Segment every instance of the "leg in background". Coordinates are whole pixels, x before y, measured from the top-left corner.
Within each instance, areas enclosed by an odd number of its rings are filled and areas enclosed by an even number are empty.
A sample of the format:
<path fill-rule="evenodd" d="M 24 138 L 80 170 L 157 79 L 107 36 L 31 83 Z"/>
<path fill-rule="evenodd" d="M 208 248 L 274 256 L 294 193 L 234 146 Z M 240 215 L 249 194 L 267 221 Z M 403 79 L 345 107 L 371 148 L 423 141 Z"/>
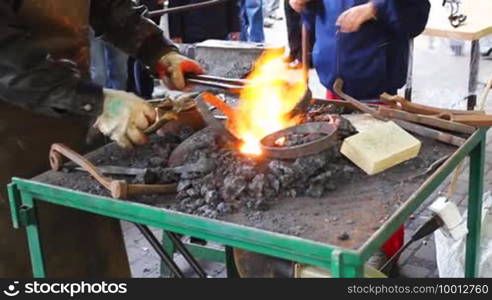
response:
<path fill-rule="evenodd" d="M 116 48 L 112 45 L 104 41 L 104 47 L 105 51 L 108 70 L 108 74 L 107 87 L 115 89 L 120 90 L 126 91 L 127 85 L 128 71 L 127 67 L 128 55 Z"/>
<path fill-rule="evenodd" d="M 263 43 L 265 39 L 263 27 L 262 0 L 245 0 L 245 9 L 248 21 L 249 29 L 249 34 L 248 41 L 254 42 Z"/>
<path fill-rule="evenodd" d="M 240 19 L 241 25 L 240 40 L 243 41 L 247 42 L 249 39 L 249 25 L 247 16 L 246 11 L 246 0 L 240 0 Z"/>
<path fill-rule="evenodd" d="M 290 7 L 288 0 L 285 0 L 285 9 L 286 23 L 288 35 L 288 40 L 290 51 L 289 57 L 292 61 L 296 59 L 300 61 L 301 59 L 301 28 L 302 22 L 300 14 L 299 14 Z"/>
<path fill-rule="evenodd" d="M 488 36 L 483 38 L 480 40 L 480 51 L 482 56 L 491 56 L 492 54 L 492 36 Z"/>
<path fill-rule="evenodd" d="M 264 0 L 263 5 L 263 15 L 265 18 L 272 17 L 272 19 L 275 15 L 275 11 L 279 8 L 280 4 L 280 0 Z"/>
<path fill-rule="evenodd" d="M 90 70 L 92 81 L 102 86 L 106 86 L 107 80 L 107 67 L 105 55 L 104 42 L 100 38 L 96 38 L 91 30 L 91 37 L 90 35 L 91 43 L 90 49 L 91 57 L 91 63 Z"/>

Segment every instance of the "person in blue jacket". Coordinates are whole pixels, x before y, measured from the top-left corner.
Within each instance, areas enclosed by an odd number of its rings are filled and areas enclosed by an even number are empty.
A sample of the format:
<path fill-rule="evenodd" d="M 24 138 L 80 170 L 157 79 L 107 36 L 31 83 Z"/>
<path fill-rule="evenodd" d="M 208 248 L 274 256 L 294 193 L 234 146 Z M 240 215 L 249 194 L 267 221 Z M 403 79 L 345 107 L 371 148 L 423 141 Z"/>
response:
<path fill-rule="evenodd" d="M 394 94 L 405 84 L 408 67 L 409 47 L 409 40 L 420 34 L 424 29 L 428 19 L 430 5 L 429 0 L 290 0 L 290 4 L 294 10 L 302 13 L 305 22 L 309 28 L 314 28 L 316 39 L 313 51 L 313 62 L 321 82 L 327 89 L 331 89 L 335 80 L 340 77 L 344 80 L 344 91 L 348 94 L 361 100 L 377 99 L 381 93 L 386 92 Z"/>

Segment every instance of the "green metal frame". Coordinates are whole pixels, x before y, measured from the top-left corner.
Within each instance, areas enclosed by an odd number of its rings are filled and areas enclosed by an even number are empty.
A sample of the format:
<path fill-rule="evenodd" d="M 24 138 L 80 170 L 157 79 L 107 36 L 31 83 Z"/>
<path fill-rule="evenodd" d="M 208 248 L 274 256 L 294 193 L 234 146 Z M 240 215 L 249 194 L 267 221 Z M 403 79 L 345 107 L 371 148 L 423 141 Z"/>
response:
<path fill-rule="evenodd" d="M 160 228 L 165 230 L 195 237 L 225 245 L 329 269 L 334 277 L 362 277 L 364 263 L 391 235 L 438 187 L 466 156 L 470 156 L 470 175 L 468 221 L 469 233 L 467 239 L 465 277 L 475 277 L 477 273 L 477 258 L 479 254 L 480 220 L 482 201 L 486 136 L 487 129 L 479 129 L 406 201 L 360 249 L 356 250 L 343 248 L 327 244 L 239 225 L 195 216 L 142 204 L 93 195 L 24 179 L 14 178 L 8 187 L 13 223 L 15 228 L 26 227 L 34 277 L 45 277 L 45 272 L 42 248 L 38 227 L 36 209 L 36 201 L 43 201 L 110 217 Z"/>

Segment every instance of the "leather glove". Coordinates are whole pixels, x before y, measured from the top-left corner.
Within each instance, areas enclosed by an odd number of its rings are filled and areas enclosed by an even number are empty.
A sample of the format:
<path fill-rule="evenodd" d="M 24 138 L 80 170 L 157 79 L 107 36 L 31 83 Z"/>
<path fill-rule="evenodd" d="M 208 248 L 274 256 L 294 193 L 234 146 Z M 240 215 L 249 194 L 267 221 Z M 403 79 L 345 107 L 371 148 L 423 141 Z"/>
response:
<path fill-rule="evenodd" d="M 162 56 L 157 65 L 157 71 L 159 75 L 160 79 L 166 81 L 169 86 L 174 89 L 183 90 L 186 86 L 184 73 L 202 74 L 204 73 L 203 69 L 197 62 L 182 55 L 174 51 L 172 51 Z"/>
<path fill-rule="evenodd" d="M 130 93 L 109 89 L 104 89 L 104 98 L 103 111 L 94 125 L 102 134 L 108 136 L 123 148 L 130 148 L 136 145 L 145 144 L 148 140 L 147 136 L 142 132 L 154 122 L 156 116 L 156 112 L 152 107 L 142 99 Z"/>

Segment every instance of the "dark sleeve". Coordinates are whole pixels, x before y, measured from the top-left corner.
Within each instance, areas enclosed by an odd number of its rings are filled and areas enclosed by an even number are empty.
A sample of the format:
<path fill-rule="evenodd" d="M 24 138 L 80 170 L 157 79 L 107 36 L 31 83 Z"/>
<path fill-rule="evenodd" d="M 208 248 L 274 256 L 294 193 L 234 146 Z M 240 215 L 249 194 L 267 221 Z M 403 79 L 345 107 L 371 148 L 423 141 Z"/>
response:
<path fill-rule="evenodd" d="M 184 32 L 184 13 L 179 12 L 177 13 L 172 13 L 168 15 L 169 29 L 170 37 L 173 38 L 184 38 L 183 34 Z M 181 5 L 186 5 L 190 4 L 190 0 L 170 0 L 169 3 L 169 8 L 183 6 Z"/>
<path fill-rule="evenodd" d="M 141 61 L 148 66 L 153 67 L 158 61 L 161 56 L 170 51 L 177 51 L 177 49 L 169 40 L 164 37 L 163 33 L 156 24 L 149 19 L 144 17 L 138 7 L 133 4 L 131 0 L 93 0 L 91 3 L 91 24 L 97 36 L 102 35 L 105 40 L 107 40 L 128 54 Z"/>
<path fill-rule="evenodd" d="M 47 51 L 34 46 L 30 40 L 28 31 L 18 20 L 14 10 L 13 1 L 7 0 L 0 0 L 0 98 L 14 105 L 47 115 L 54 116 L 62 116 L 67 114 L 92 115 L 100 112 L 103 100 L 102 88 L 88 81 L 83 80 L 77 66 L 73 61 L 52 59 Z"/>
<path fill-rule="evenodd" d="M 228 33 L 235 32 L 240 32 L 240 26 L 239 1 L 235 0 L 229 0 L 227 4 L 228 29 Z"/>
<path fill-rule="evenodd" d="M 388 27 L 396 34 L 408 38 L 416 37 L 418 35 L 424 30 L 427 23 L 430 9 L 430 4 L 428 0 L 372 0 L 377 10 L 377 19 L 387 24 Z"/>

